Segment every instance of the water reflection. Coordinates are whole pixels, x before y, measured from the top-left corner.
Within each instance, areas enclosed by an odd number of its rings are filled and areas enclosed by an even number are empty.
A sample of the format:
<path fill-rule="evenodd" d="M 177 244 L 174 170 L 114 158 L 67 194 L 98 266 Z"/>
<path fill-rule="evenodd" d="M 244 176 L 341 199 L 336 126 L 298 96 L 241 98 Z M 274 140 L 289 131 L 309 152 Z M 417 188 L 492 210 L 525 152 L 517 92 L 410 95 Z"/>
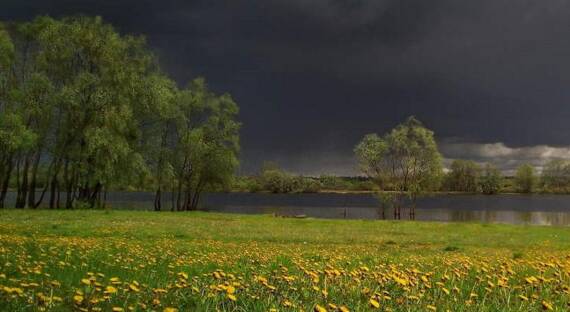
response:
<path fill-rule="evenodd" d="M 570 225 L 570 213 L 566 212 L 517 211 L 502 210 L 498 211 L 480 210 L 420 209 L 416 209 L 416 220 L 425 221 L 458 222 L 472 222 L 539 225 L 564 226 Z M 382 215 L 382 210 L 374 207 L 306 207 L 284 206 L 244 206 L 228 205 L 226 206 L 211 207 L 206 210 L 210 211 L 232 213 L 259 214 L 269 214 L 277 216 L 290 217 L 307 217 L 337 219 L 394 219 L 390 211 L 385 211 L 384 218 Z M 402 208 L 402 217 L 407 216 L 408 211 Z"/>
<path fill-rule="evenodd" d="M 416 220 L 452 222 L 476 222 L 543 225 L 570 226 L 570 195 L 499 195 L 495 196 L 473 195 L 439 195 L 420 199 L 416 211 Z M 393 219 L 393 212 L 390 208 L 382 211 L 373 195 L 367 194 L 283 194 L 241 193 L 219 193 L 206 195 L 201 205 L 205 210 L 221 212 L 255 214 L 271 214 L 288 217 L 303 216 L 319 218 L 344 219 Z M 154 194 L 143 192 L 116 192 L 108 194 L 108 204 L 114 209 L 153 210 Z M 165 194 L 163 205 L 166 211 L 170 206 L 169 195 Z M 408 218 L 409 213 L 408 209 L 402 209 L 401 214 L 403 220 Z M 8 206 L 15 200 L 15 194 L 8 194 Z"/>
<path fill-rule="evenodd" d="M 439 195 L 421 199 L 416 210 L 416 220 L 427 221 L 458 222 L 475 222 L 542 225 L 570 226 L 570 196 L 564 195 L 499 195 L 495 196 L 473 195 Z M 305 216 L 320 218 L 345 219 L 393 219 L 393 211 L 389 209 L 382 209 L 372 195 L 366 194 L 300 194 L 284 195 L 262 194 L 216 194 L 208 197 L 208 210 L 213 211 L 236 213 L 265 214 L 272 214 L 290 217 Z M 408 219 L 409 209 L 402 209 L 401 213 L 402 219 Z"/>

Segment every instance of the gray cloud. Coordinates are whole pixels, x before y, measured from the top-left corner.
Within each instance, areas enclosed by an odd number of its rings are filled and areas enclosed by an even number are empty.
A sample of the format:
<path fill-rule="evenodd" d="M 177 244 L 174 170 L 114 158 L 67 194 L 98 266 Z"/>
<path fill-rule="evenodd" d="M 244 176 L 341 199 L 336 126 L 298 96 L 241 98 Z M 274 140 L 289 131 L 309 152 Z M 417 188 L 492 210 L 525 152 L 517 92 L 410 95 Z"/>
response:
<path fill-rule="evenodd" d="M 448 168 L 453 160 L 457 159 L 472 160 L 482 165 L 489 163 L 494 165 L 507 175 L 513 175 L 517 167 L 523 164 L 531 164 L 540 172 L 545 164 L 551 160 L 570 160 L 570 146 L 554 146 L 544 145 L 512 147 L 501 142 L 491 143 L 478 143 L 459 141 L 455 139 L 445 139 L 438 145 L 444 159 L 444 167 Z M 291 155 L 280 153 L 267 153 L 259 152 L 253 157 L 258 157 L 259 162 L 266 160 L 275 161 L 289 171 L 300 174 L 318 176 L 322 174 L 332 174 L 344 176 L 359 175 L 356 159 L 352 152 L 335 148 L 329 145 L 316 152 Z"/>
<path fill-rule="evenodd" d="M 444 142 L 440 145 L 440 149 L 446 160 L 447 166 L 453 159 L 466 159 L 473 160 L 480 163 L 492 163 L 507 174 L 513 174 L 517 167 L 522 164 L 530 164 L 536 167 L 539 172 L 548 161 L 557 159 L 570 160 L 570 146 L 563 146 L 559 147 L 553 146 L 543 145 L 516 147 L 510 147 L 501 142 L 493 143 Z"/>

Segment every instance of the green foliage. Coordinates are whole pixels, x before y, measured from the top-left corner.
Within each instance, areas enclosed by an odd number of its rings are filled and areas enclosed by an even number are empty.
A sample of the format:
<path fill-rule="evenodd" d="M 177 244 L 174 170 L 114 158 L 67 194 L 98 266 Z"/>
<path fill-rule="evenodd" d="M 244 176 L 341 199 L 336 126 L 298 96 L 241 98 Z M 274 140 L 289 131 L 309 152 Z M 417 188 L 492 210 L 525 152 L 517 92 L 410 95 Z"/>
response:
<path fill-rule="evenodd" d="M 8 32 L 4 28 L 3 24 L 0 22 L 0 76 L 2 76 L 2 82 L 6 82 L 7 77 L 4 76 L 9 73 L 10 65 L 11 67 L 14 57 L 14 46 L 10 36 Z"/>
<path fill-rule="evenodd" d="M 482 174 L 480 177 L 479 181 L 482 193 L 488 195 L 497 194 L 501 189 L 503 182 L 502 174 L 497 168 L 490 164 L 486 164 Z"/>
<path fill-rule="evenodd" d="M 208 89 L 204 79 L 198 78 L 191 82 L 188 88 L 179 92 L 175 101 L 179 111 L 174 121 L 173 147 L 172 162 L 177 182 L 177 190 L 178 194 L 177 209 L 182 210 L 192 210 L 197 208 L 201 193 L 206 190 L 222 186 L 228 188 L 231 184 L 233 175 L 238 166 L 239 138 L 240 123 L 236 121 L 238 106 L 228 94 L 217 96 Z M 181 200 L 180 192 L 184 191 L 185 199 Z"/>
<path fill-rule="evenodd" d="M 109 188 L 126 188 L 151 183 L 159 199 L 162 188 L 185 193 L 185 207 L 196 208 L 200 192 L 211 187 L 229 184 L 238 162 L 239 138 L 238 107 L 229 95 L 216 95 L 209 91 L 203 78 L 195 79 L 186 90 L 178 90 L 176 84 L 161 73 L 152 54 L 145 46 L 145 38 L 121 35 L 99 17 L 81 17 L 57 19 L 40 17 L 29 23 L 17 23 L 6 29 L 0 26 L 0 207 L 3 202 L 7 187 L 14 175 L 18 192 L 17 207 L 38 206 L 34 194 L 39 181 L 43 179 L 44 193 L 50 187 L 50 207 L 58 206 L 54 199 L 57 193 L 66 192 L 65 207 L 71 208 L 86 204 L 91 207 L 100 202 L 101 194 Z M 48 163 L 47 170 L 40 170 L 41 163 Z"/>
<path fill-rule="evenodd" d="M 541 182 L 544 191 L 548 192 L 559 193 L 566 193 L 570 192 L 570 161 L 564 160 L 552 160 L 546 164 L 543 169 L 541 178 Z"/>
<path fill-rule="evenodd" d="M 261 179 L 263 187 L 266 190 L 273 193 L 288 193 L 293 192 L 294 188 L 294 183 L 295 179 L 289 174 L 277 168 L 271 169 L 264 169 L 261 175 Z"/>
<path fill-rule="evenodd" d="M 259 179 L 262 190 L 273 193 L 317 193 L 322 189 L 322 185 L 319 179 L 310 177 L 298 176 L 293 175 L 279 168 L 277 164 L 270 162 L 263 164 L 261 175 L 258 179 Z"/>
<path fill-rule="evenodd" d="M 519 192 L 524 193 L 530 193 L 534 191 L 536 185 L 537 179 L 535 174 L 535 170 L 533 166 L 529 164 L 523 164 L 518 167 L 516 172 L 515 179 L 515 184 Z"/>
<path fill-rule="evenodd" d="M 358 159 L 359 166 L 361 171 L 368 176 L 376 179 L 381 186 L 389 182 L 391 177 L 391 170 L 390 166 L 391 162 L 391 157 L 387 139 L 389 139 L 388 135 L 384 138 L 382 138 L 376 134 L 367 134 L 355 148 L 354 151 Z"/>
<path fill-rule="evenodd" d="M 450 191 L 463 192 L 478 192 L 480 183 L 479 179 L 481 174 L 481 169 L 479 165 L 473 161 L 467 160 L 454 160 L 450 167 L 450 172 L 446 175 L 444 185 L 446 189 Z"/>
<path fill-rule="evenodd" d="M 301 176 L 297 176 L 295 180 L 295 184 L 294 189 L 295 192 L 306 193 L 317 193 L 321 190 L 322 186 L 319 180 L 314 178 L 310 178 Z"/>
<path fill-rule="evenodd" d="M 231 189 L 235 191 L 242 192 L 249 192 L 254 193 L 259 192 L 263 190 L 263 186 L 260 182 L 258 177 L 240 176 L 235 176 L 232 185 Z"/>
<path fill-rule="evenodd" d="M 442 173 L 442 157 L 438 150 L 432 131 L 426 128 L 415 117 L 409 117 L 405 122 L 397 126 L 383 137 L 373 134 L 366 135 L 363 139 L 354 149 L 362 172 L 376 181 L 379 188 L 385 190 L 389 184 L 400 195 L 405 194 L 411 198 L 414 206 L 417 197 L 424 193 L 439 189 Z M 400 196 L 396 196 L 395 201 L 400 205 L 401 200 Z"/>
<path fill-rule="evenodd" d="M 342 189 L 344 185 L 341 183 L 342 181 L 339 177 L 332 175 L 322 175 L 319 177 L 319 181 L 324 189 L 333 190 Z"/>

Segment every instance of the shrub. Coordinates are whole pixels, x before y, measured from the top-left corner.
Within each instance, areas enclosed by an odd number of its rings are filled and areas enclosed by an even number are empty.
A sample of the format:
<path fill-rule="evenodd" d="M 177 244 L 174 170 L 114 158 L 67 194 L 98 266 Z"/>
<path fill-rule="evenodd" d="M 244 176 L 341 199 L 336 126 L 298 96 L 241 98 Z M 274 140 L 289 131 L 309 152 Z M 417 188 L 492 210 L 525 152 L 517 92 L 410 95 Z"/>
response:
<path fill-rule="evenodd" d="M 269 170 L 264 170 L 261 177 L 262 183 L 264 189 L 273 193 L 289 193 L 293 191 L 295 187 L 295 179 L 285 172 L 281 170 L 277 169 L 271 169 Z"/>
<path fill-rule="evenodd" d="M 317 180 L 312 178 L 306 178 L 300 177 L 300 183 L 299 192 L 306 193 L 318 193 L 321 189 L 322 185 L 321 185 L 320 181 Z"/>

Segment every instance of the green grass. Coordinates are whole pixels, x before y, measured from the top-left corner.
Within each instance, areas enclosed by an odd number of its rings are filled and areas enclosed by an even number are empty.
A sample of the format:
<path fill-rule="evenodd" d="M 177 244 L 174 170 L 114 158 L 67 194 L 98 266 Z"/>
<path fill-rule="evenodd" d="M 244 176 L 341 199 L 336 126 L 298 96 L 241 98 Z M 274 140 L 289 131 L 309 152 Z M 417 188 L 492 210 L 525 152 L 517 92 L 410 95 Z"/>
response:
<path fill-rule="evenodd" d="M 195 212 L 189 213 L 114 211 L 40 211 L 0 210 L 0 311 L 24 311 L 40 309 L 63 311 L 84 309 L 90 311 L 118 309 L 144 311 L 161 311 L 169 307 L 195 311 L 225 310 L 229 311 L 312 310 L 318 305 L 331 311 L 344 306 L 351 311 L 371 310 L 422 311 L 435 307 L 439 311 L 526 311 L 552 307 L 555 311 L 565 311 L 569 308 L 570 264 L 570 228 L 461 223 L 297 219 Z M 109 285 L 117 291 L 104 293 Z M 372 305 L 379 302 L 379 310 Z M 111 277 L 119 278 L 113 284 Z"/>

